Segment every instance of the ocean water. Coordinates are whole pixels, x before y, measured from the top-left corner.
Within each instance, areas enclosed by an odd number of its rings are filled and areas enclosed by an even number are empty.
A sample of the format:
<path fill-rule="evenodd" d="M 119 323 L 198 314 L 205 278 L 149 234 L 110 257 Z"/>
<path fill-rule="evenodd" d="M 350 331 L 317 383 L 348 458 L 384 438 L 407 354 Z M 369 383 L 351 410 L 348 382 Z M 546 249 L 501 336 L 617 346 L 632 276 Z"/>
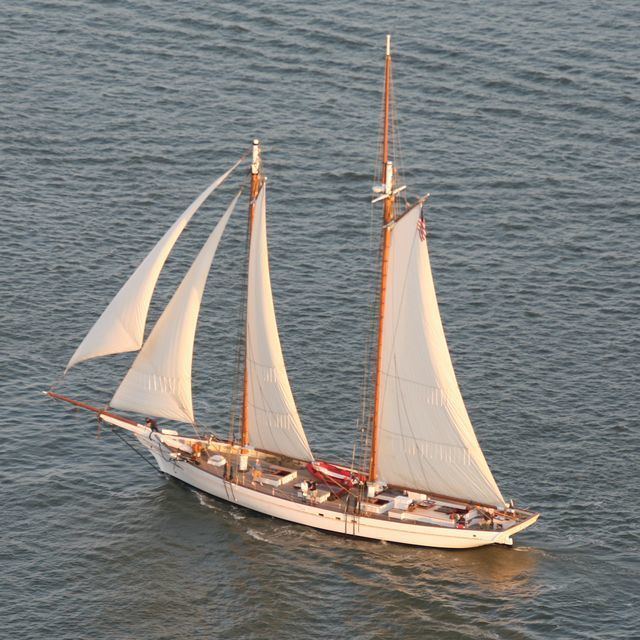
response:
<path fill-rule="evenodd" d="M 637 2 L 322 2 L 83 2 L 8 0 L 0 11 L 0 184 L 1 206 L 0 279 L 1 525 L 0 636 L 15 639 L 303 638 L 640 638 L 639 509 L 640 126 L 639 9 Z M 432 193 L 426 212 L 431 256 L 443 319 L 459 381 L 484 452 L 505 495 L 542 513 L 539 523 L 508 548 L 451 552 L 343 539 L 247 512 L 199 494 L 155 472 L 87 413 L 75 413 L 39 394 L 50 386 L 97 404 L 107 403 L 131 360 L 131 354 L 85 363 L 60 380 L 64 365 L 94 320 L 162 232 L 203 188 L 242 154 L 256 135 L 262 140 L 269 187 L 269 235 L 276 310 L 290 378 L 311 445 L 320 456 L 350 458 L 358 411 L 374 258 L 369 197 L 376 152 L 386 32 L 393 34 L 395 84 L 404 176 L 412 196 Z M 243 212 L 230 224 L 205 296 L 194 361 L 194 393 L 199 420 L 223 433 L 228 431 L 242 263 Z M 236 187 L 237 179 L 216 195 L 186 230 L 160 280 L 149 318 L 154 321 Z"/>

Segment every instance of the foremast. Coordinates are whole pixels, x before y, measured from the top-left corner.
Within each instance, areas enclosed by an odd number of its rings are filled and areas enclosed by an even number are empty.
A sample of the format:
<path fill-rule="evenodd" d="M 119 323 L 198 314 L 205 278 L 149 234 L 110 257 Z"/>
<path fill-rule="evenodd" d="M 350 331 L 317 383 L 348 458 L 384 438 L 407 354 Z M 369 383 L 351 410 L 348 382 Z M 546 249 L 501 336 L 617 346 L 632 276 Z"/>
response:
<path fill-rule="evenodd" d="M 243 385 L 241 437 L 240 443 L 243 452 L 240 469 L 247 464 L 248 451 L 255 449 L 288 457 L 295 460 L 312 461 L 313 456 L 307 440 L 295 402 L 288 377 L 278 329 L 270 275 L 266 217 L 267 209 L 266 179 L 261 172 L 259 146 L 255 141 L 251 176 L 252 196 L 249 214 L 249 247 L 247 265 L 244 353 Z"/>
<path fill-rule="evenodd" d="M 256 198 L 265 179 L 262 170 L 261 149 L 259 139 L 254 139 L 252 148 L 251 181 L 248 220 L 247 247 L 251 246 L 251 238 L 255 209 Z M 249 443 L 248 402 L 248 378 L 247 361 L 245 356 L 244 362 L 242 408 L 241 431 L 241 446 L 246 447 Z M 247 329 L 245 324 L 245 343 Z"/>

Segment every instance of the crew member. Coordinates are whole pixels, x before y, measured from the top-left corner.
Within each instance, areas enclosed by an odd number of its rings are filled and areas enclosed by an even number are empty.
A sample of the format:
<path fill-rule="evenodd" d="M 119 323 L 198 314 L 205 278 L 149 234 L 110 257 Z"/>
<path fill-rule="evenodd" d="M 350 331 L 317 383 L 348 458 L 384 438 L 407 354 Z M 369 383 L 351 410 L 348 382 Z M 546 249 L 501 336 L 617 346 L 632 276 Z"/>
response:
<path fill-rule="evenodd" d="M 251 484 L 254 485 L 258 482 L 258 484 L 262 485 L 262 471 L 260 461 L 261 460 L 257 459 L 253 469 L 252 470 L 252 480 Z"/>
<path fill-rule="evenodd" d="M 318 491 L 317 488 L 317 484 L 315 480 L 311 480 L 308 486 L 310 498 L 312 503 L 315 503 L 316 501 Z"/>
<path fill-rule="evenodd" d="M 196 441 L 191 445 L 192 451 L 192 459 L 196 464 L 200 465 L 200 459 L 202 455 L 203 446 L 200 442 Z"/>

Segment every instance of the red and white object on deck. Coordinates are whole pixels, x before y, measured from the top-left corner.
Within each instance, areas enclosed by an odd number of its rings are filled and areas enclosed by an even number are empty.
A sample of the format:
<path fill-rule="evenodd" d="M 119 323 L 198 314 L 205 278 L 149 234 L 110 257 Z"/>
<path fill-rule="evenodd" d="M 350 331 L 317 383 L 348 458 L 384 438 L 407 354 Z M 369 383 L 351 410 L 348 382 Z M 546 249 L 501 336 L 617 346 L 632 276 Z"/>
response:
<path fill-rule="evenodd" d="M 337 484 L 346 488 L 351 488 L 355 486 L 360 482 L 366 480 L 367 477 L 348 468 L 318 460 L 307 463 L 306 469 L 316 478 L 327 484 Z"/>

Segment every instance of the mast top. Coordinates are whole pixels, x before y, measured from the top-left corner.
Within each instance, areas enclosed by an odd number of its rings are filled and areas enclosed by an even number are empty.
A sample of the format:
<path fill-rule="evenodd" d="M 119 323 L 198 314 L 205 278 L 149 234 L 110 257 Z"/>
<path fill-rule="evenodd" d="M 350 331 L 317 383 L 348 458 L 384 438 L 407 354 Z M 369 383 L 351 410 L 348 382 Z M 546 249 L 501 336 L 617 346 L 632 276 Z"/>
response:
<path fill-rule="evenodd" d="M 256 137 L 253 141 L 252 151 L 252 155 L 251 174 L 256 175 L 260 173 L 261 166 L 260 149 L 260 142 Z"/>
<path fill-rule="evenodd" d="M 389 34 L 387 34 L 386 39 L 386 55 L 389 56 L 390 56 L 391 52 L 391 35 Z"/>

